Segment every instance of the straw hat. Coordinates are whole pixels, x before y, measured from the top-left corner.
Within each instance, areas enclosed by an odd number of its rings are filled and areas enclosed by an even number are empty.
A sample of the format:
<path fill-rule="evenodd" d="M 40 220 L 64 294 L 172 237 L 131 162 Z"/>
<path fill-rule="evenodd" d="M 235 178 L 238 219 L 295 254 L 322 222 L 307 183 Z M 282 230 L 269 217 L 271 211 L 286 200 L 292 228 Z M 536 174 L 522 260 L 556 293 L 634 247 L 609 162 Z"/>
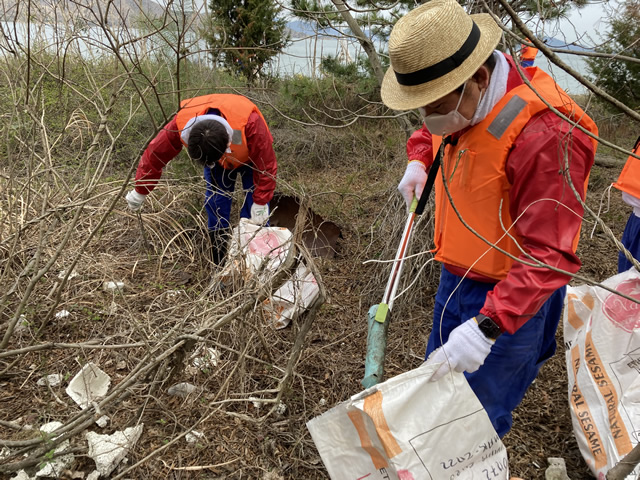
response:
<path fill-rule="evenodd" d="M 381 94 L 384 104 L 393 109 L 400 110 L 407 110 L 425 106 L 455 90 L 474 74 L 490 56 L 500 40 L 502 31 L 489 14 L 479 14 L 469 15 L 456 0 L 432 0 L 409 12 L 396 23 L 391 33 L 389 41 L 389 53 L 391 66 L 386 73 L 382 83 Z"/>

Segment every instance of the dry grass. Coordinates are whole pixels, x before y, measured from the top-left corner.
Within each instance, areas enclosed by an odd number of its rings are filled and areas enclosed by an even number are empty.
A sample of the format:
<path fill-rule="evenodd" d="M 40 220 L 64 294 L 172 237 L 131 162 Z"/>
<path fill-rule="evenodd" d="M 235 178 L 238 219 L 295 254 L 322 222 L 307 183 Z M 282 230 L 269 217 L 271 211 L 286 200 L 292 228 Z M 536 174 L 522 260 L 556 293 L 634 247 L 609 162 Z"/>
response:
<path fill-rule="evenodd" d="M 70 442 L 77 455 L 71 470 L 89 472 L 93 470 L 81 432 L 87 429 L 105 433 L 144 423 L 143 435 L 115 478 L 156 478 L 307 479 L 327 477 L 304 423 L 361 390 L 368 308 L 381 299 L 390 266 L 375 261 L 393 258 L 405 219 L 404 207 L 394 188 L 402 168 L 401 152 L 390 152 L 385 162 L 372 162 L 373 144 L 352 152 L 351 163 L 337 162 L 329 170 L 323 162 L 281 155 L 282 190 L 308 196 L 313 209 L 343 228 L 337 258 L 315 260 L 328 296 L 315 317 L 307 315 L 284 330 L 273 330 L 257 304 L 258 284 L 222 288 L 217 267 L 210 263 L 204 218 L 192 189 L 200 180 L 181 181 L 159 187 L 142 215 L 149 250 L 145 248 L 138 218 L 127 211 L 121 198 L 108 214 L 117 192 L 107 184 L 100 187 L 70 232 L 66 227 L 73 218 L 72 211 L 44 222 L 20 223 L 18 208 L 5 213 L 16 217 L 5 225 L 21 226 L 18 240 L 6 229 L 0 244 L 3 290 L 14 288 L 3 309 L 2 321 L 6 327 L 22 298 L 29 294 L 23 315 L 5 350 L 0 353 L 0 417 L 11 424 L 0 424 L 0 440 L 14 442 L 39 438 L 31 428 L 56 419 L 75 431 Z M 505 437 L 513 474 L 530 480 L 544 478 L 547 456 L 564 456 L 573 479 L 590 477 L 574 441 L 568 411 L 564 358 L 561 350 L 545 367 L 515 415 L 514 429 Z M 402 288 L 408 288 L 394 306 L 386 366 L 387 377 L 420 365 L 429 331 L 433 295 L 439 273 L 429 254 L 431 224 L 425 215 L 415 230 L 412 252 L 418 254 L 405 268 Z M 95 362 L 112 377 L 112 398 L 100 405 L 100 412 L 110 416 L 110 426 L 100 430 L 64 393 L 67 381 L 87 361 Z M 586 228 L 581 248 L 585 274 L 601 279 L 615 272 L 615 254 L 600 234 L 590 239 Z M 19 277 L 40 247 L 39 266 L 54 257 L 66 234 L 71 238 L 30 294 L 26 289 L 33 270 Z M 615 176 L 615 170 L 597 170 L 589 204 L 597 206 L 602 188 Z M 5 473 L 41 444 L 11 448 L 13 456 L 1 460 Z M 206 347 L 217 349 L 217 363 L 195 368 L 189 359 Z M 617 199 L 604 220 L 619 234 L 626 220 Z M 190 382 L 199 389 L 184 399 L 167 394 L 168 387 L 178 382 Z M 355 134 L 344 131 L 317 148 L 323 155 Z M 58 372 L 66 378 L 62 385 L 49 388 L 36 385 L 37 379 Z M 76 276 L 62 284 L 58 275 L 75 260 Z M 122 293 L 104 291 L 105 281 L 124 281 Z M 194 443 L 187 443 L 184 436 L 191 428 L 205 434 Z M 213 326 L 241 306 L 246 309 L 221 326 Z M 104 216 L 105 220 L 84 250 L 82 245 Z M 53 315 L 65 308 L 70 316 L 60 319 Z M 63 195 L 51 197 L 50 203 L 63 202 Z M 304 348 L 297 360 L 296 339 Z M 37 217 L 37 212 L 21 213 L 24 218 Z M 284 412 L 275 408 L 282 401 Z"/>

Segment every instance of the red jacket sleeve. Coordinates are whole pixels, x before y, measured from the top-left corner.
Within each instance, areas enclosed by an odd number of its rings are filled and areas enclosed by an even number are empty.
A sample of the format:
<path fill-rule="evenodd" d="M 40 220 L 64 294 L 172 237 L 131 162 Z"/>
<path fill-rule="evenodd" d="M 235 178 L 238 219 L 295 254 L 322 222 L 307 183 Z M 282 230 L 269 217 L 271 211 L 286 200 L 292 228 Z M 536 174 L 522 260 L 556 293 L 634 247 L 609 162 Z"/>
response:
<path fill-rule="evenodd" d="M 162 170 L 167 163 L 179 154 L 183 146 L 180 139 L 180 135 L 174 118 L 165 126 L 149 144 L 145 150 L 140 160 L 137 170 L 135 180 L 135 190 L 139 193 L 145 195 L 151 192 L 155 187 L 162 174 Z"/>
<path fill-rule="evenodd" d="M 273 139 L 262 117 L 254 111 L 249 117 L 245 130 L 250 159 L 254 168 L 253 178 L 255 187 L 253 195 L 254 202 L 260 205 L 265 205 L 272 199 L 276 184 L 277 166 L 277 161 L 273 146 Z"/>
<path fill-rule="evenodd" d="M 408 140 L 406 149 L 409 161 L 418 160 L 424 164 L 428 171 L 433 161 L 433 157 L 432 136 L 424 124 L 423 124 L 422 128 L 414 132 Z"/>
<path fill-rule="evenodd" d="M 581 227 L 583 208 L 566 177 L 568 173 L 574 188 L 584 200 L 585 194 L 585 183 L 594 161 L 594 150 L 588 136 L 548 110 L 531 119 L 514 143 L 514 147 L 507 160 L 506 173 L 512 187 L 510 193 L 510 214 L 515 223 L 515 229 L 531 256 L 548 265 L 573 273 L 579 270 L 581 263 L 573 251 L 573 242 Z M 513 333 L 535 314 L 554 291 L 568 283 L 571 277 L 546 268 L 535 268 L 516 261 L 506 278 L 498 283 L 488 295 L 481 313 L 491 317 L 506 332 Z M 531 263 L 530 259 L 522 254 L 521 260 Z M 568 159 L 568 172 L 565 168 L 565 153 Z"/>

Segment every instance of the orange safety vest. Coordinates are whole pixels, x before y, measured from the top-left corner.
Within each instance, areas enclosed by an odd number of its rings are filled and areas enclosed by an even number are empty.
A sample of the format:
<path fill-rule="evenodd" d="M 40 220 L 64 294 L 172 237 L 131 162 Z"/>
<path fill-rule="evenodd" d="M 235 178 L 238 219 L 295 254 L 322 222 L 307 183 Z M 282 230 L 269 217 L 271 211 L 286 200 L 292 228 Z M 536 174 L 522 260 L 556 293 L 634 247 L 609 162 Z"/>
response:
<path fill-rule="evenodd" d="M 457 211 L 470 228 L 492 243 L 517 258 L 523 253 L 518 246 L 522 243 L 512 226 L 509 197 L 510 186 L 505 171 L 506 162 L 515 140 L 532 117 L 548 108 L 525 83 L 508 91 L 485 119 L 460 136 L 456 145 L 446 145 L 442 160 L 442 172 L 438 175 L 435 186 L 436 192 L 435 229 L 436 260 L 463 268 L 497 280 L 504 279 L 515 261 L 480 239 L 461 222 L 452 205 L 443 184 L 443 175 Z M 525 69 L 531 76 L 531 84 L 550 104 L 590 132 L 597 134 L 597 126 L 570 97 L 557 86 L 550 76 L 536 67 Z M 436 155 L 442 138 L 433 136 L 433 150 Z M 574 253 L 577 246 L 579 232 L 574 239 Z M 596 140 L 592 139 L 595 153 Z M 588 177 L 585 183 L 585 194 L 588 181 Z"/>
<path fill-rule="evenodd" d="M 219 162 L 225 169 L 234 169 L 249 162 L 249 154 L 245 132 L 245 128 L 251 112 L 257 112 L 264 121 L 264 117 L 257 106 L 244 96 L 232 94 L 210 94 L 183 100 L 181 104 L 181 108 L 176 115 L 176 121 L 179 131 L 183 130 L 189 120 L 197 116 L 206 114 L 212 109 L 217 109 L 230 125 L 233 130 L 230 149 L 232 153 L 224 153 Z"/>
<path fill-rule="evenodd" d="M 520 58 L 522 60 L 533 60 L 537 57 L 538 50 L 537 48 L 531 47 L 525 45 L 525 46 L 522 47 Z"/>
<path fill-rule="evenodd" d="M 613 185 L 614 187 L 635 197 L 640 199 L 640 160 L 632 156 L 629 156 L 617 180 Z M 640 137 L 636 143 L 635 147 L 632 151 L 636 154 L 640 154 Z"/>

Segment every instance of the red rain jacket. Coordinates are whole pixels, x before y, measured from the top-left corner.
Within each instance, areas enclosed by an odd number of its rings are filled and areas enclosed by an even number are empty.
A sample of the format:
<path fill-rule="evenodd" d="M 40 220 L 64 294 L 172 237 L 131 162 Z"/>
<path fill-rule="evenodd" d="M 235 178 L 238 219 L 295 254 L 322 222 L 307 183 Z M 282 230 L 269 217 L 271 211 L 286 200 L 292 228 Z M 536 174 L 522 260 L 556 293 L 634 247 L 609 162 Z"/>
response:
<path fill-rule="evenodd" d="M 265 122 L 258 113 L 252 111 L 245 128 L 245 133 L 249 150 L 250 164 L 254 167 L 253 178 L 255 189 L 253 195 L 254 202 L 260 205 L 265 205 L 272 199 L 276 184 L 277 162 L 272 145 L 273 140 Z M 179 131 L 174 117 L 158 134 L 151 142 L 143 154 L 139 163 L 136 174 L 136 191 L 141 194 L 146 195 L 154 189 L 165 165 L 179 154 L 183 147 Z"/>
<path fill-rule="evenodd" d="M 572 273 L 579 271 L 581 263 L 571 247 L 575 234 L 580 228 L 583 208 L 562 175 L 563 157 L 559 153 L 567 146 L 570 150 L 570 168 L 572 183 L 584 198 L 584 185 L 594 161 L 594 148 L 590 138 L 584 133 L 558 117 L 551 111 L 546 110 L 532 117 L 514 142 L 505 167 L 507 179 L 511 186 L 509 193 L 511 218 L 518 218 L 516 225 L 517 233 L 530 254 L 544 263 Z M 497 282 L 492 291 L 487 294 L 484 306 L 480 312 L 492 318 L 506 332 L 513 333 L 536 313 L 553 292 L 569 282 L 570 277 L 545 268 L 531 267 L 516 261 L 505 278 Z M 433 158 L 431 134 L 424 125 L 408 139 L 407 147 L 408 159 L 422 161 L 429 169 Z M 510 65 L 510 71 L 507 84 L 507 91 L 523 83 L 510 56 L 505 55 Z M 464 276 L 467 270 L 445 263 L 445 268 L 457 275 Z M 469 271 L 467 278 L 489 282 L 496 280 Z M 567 208 L 558 208 L 554 202 L 536 200 L 551 198 L 563 203 Z"/>

